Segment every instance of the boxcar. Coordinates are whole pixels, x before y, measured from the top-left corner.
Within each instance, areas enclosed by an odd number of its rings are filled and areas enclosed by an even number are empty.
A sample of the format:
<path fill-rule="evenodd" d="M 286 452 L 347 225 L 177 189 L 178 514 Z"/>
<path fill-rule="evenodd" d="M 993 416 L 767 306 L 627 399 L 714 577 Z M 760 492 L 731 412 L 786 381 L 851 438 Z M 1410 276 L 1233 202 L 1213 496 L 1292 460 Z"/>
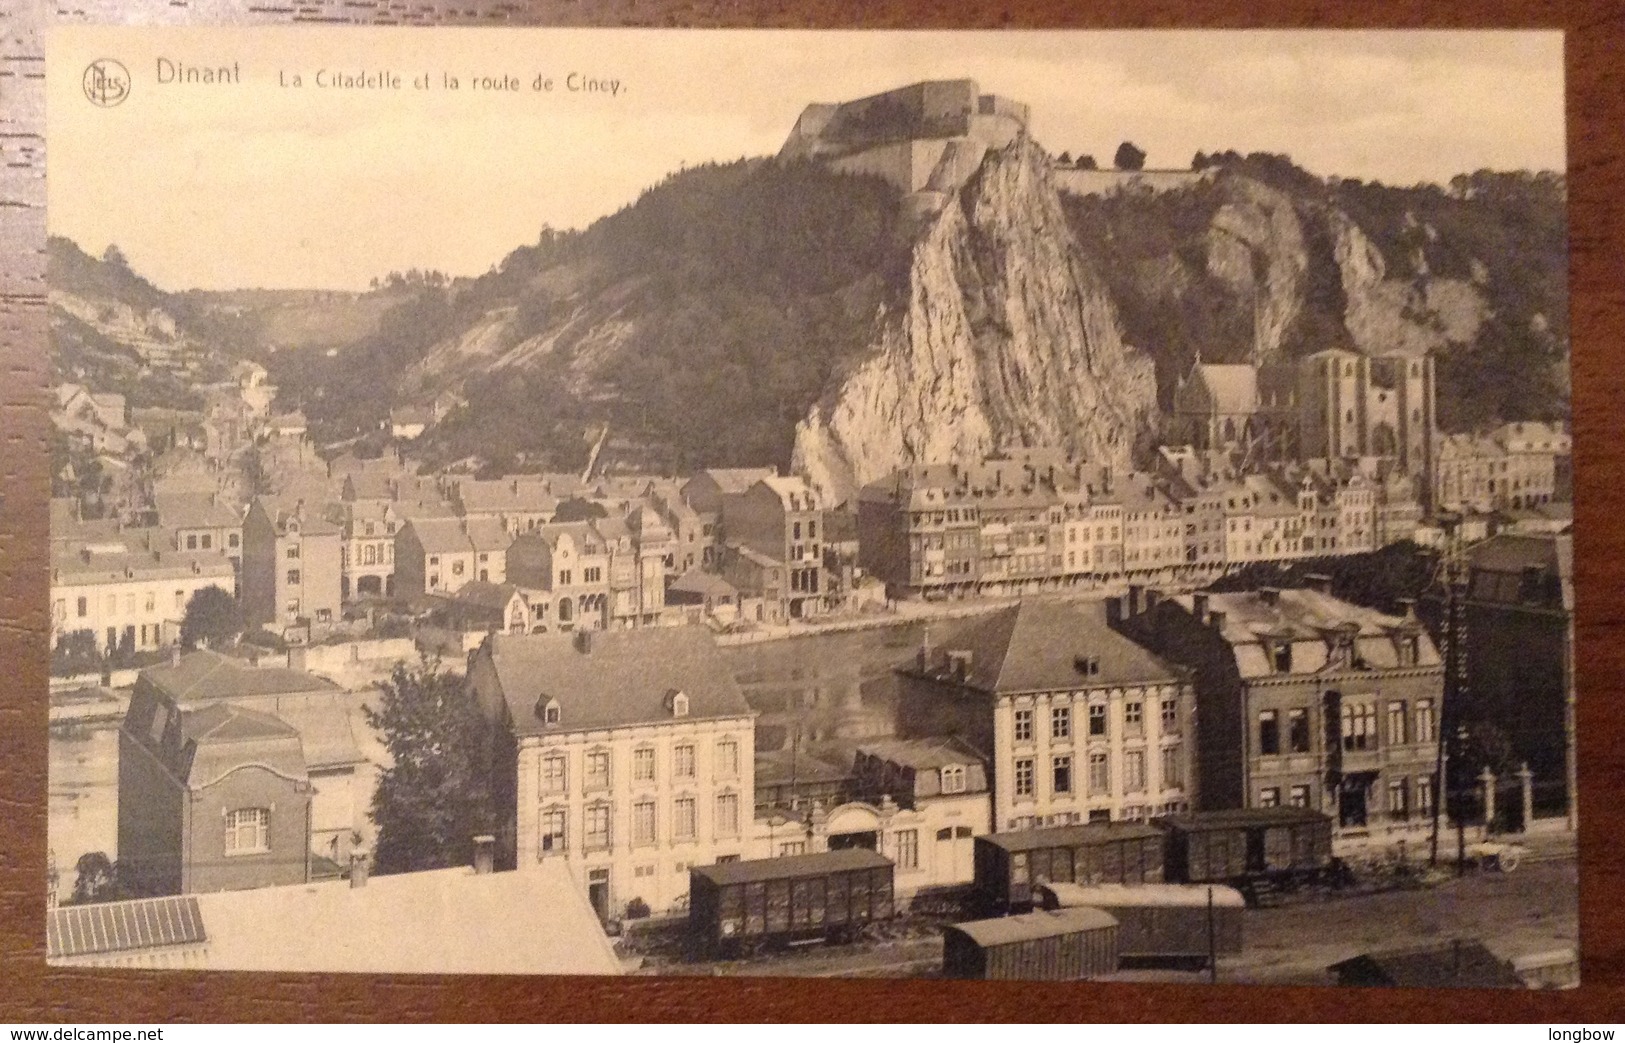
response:
<path fill-rule="evenodd" d="M 693 867 L 690 872 L 689 926 L 691 951 L 700 956 L 726 956 L 762 945 L 821 937 L 833 940 L 850 939 L 871 922 L 889 919 L 894 914 L 892 861 L 873 851 L 857 848 L 830 852 Z"/>
<path fill-rule="evenodd" d="M 1242 893 L 1226 885 L 1151 884 L 1136 886 L 1112 885 L 1086 886 L 1060 883 L 1037 885 L 1037 901 L 1046 910 L 1070 908 L 1098 908 L 1108 913 L 1118 921 L 1117 944 L 1120 958 L 1142 960 L 1207 960 L 1210 954 L 1234 954 L 1242 951 L 1245 902 Z"/>
<path fill-rule="evenodd" d="M 1033 904 L 1032 885 L 1036 882 L 1120 883 L 1125 884 L 1154 883 L 1163 880 L 1164 856 L 1164 833 L 1157 827 L 1143 823 L 1113 822 L 1039 828 L 977 837 L 974 842 L 974 887 L 979 908 L 988 915 L 1030 908 Z"/>
<path fill-rule="evenodd" d="M 1067 981 L 1088 979 L 1114 973 L 1118 968 L 1117 923 L 1112 916 L 1098 909 L 1077 908 L 1054 911 L 1038 911 L 953 925 L 944 928 L 943 972 L 949 978 Z"/>
<path fill-rule="evenodd" d="M 1171 816 L 1157 820 L 1167 834 L 1167 878 L 1178 883 L 1236 883 L 1268 879 L 1288 881 L 1316 879 L 1330 866 L 1332 825 L 1330 817 L 1309 809 L 1284 807 L 1226 810 Z"/>

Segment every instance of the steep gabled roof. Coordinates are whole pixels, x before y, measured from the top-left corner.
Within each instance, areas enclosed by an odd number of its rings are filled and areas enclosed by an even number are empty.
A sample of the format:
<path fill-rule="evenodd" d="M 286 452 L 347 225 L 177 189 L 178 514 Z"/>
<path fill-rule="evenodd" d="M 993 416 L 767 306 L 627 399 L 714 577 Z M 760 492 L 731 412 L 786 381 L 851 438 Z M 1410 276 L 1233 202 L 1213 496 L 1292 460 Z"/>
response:
<path fill-rule="evenodd" d="M 708 631 L 699 627 L 677 627 L 575 634 L 491 635 L 482 654 L 490 657 L 516 734 L 523 736 L 681 721 L 751 716 L 752 712 Z M 545 726 L 537 708 L 555 699 L 560 707 L 560 723 Z M 685 694 L 689 701 L 687 717 L 674 718 L 669 699 L 674 690 Z"/>
<path fill-rule="evenodd" d="M 992 694 L 1167 683 L 1180 679 L 1176 669 L 1106 625 L 1103 604 L 1025 600 L 984 616 L 965 629 L 937 643 L 938 649 L 949 653 L 969 651 L 971 658 L 964 684 Z M 941 660 L 928 665 L 932 676 L 952 678 Z M 1079 661 L 1094 659 L 1097 668 L 1092 674 L 1080 668 Z"/>

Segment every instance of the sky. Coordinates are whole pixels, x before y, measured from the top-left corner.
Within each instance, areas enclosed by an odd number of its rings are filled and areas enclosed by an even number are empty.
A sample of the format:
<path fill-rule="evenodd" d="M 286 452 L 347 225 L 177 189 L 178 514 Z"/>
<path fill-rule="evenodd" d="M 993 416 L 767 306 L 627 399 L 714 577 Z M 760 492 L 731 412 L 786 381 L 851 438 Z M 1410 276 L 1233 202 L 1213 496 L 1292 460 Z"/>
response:
<path fill-rule="evenodd" d="M 1195 151 L 1283 152 L 1314 173 L 1407 185 L 1480 169 L 1564 170 L 1562 35 L 1556 32 L 831 32 L 323 27 L 189 28 L 70 27 L 54 31 L 47 48 L 48 225 L 95 255 L 116 243 L 136 270 L 166 290 L 248 288 L 364 289 L 373 277 L 414 267 L 476 276 L 547 227 L 576 229 L 633 201 L 642 190 L 684 166 L 775 153 L 806 103 L 848 100 L 925 79 L 974 78 L 982 88 L 1029 104 L 1032 136 L 1052 153 L 1089 153 L 1107 167 L 1119 143 L 1129 139 L 1148 153 L 1147 167 L 1187 167 Z M 86 69 L 108 58 L 130 71 L 129 95 L 114 107 L 91 104 L 84 87 Z M 236 83 L 161 83 L 161 58 L 173 67 L 237 68 Z M 317 72 L 400 77 L 400 88 L 316 86 Z M 480 88 L 475 79 L 506 77 L 520 90 Z M 584 79 L 615 84 L 614 92 L 568 89 Z"/>

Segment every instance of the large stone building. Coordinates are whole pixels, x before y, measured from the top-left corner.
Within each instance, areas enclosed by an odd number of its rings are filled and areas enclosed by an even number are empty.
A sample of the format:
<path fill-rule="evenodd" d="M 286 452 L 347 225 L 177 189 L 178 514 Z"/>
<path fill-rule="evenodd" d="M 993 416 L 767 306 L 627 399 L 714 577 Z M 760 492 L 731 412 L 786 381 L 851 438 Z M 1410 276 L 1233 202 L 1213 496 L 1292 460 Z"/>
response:
<path fill-rule="evenodd" d="M 906 205 L 921 212 L 933 212 L 978 169 L 986 153 L 1009 145 L 1028 129 L 1029 113 L 1027 105 L 992 94 L 982 94 L 973 79 L 923 82 L 847 102 L 810 104 L 804 109 L 779 153 L 780 160 L 815 160 L 843 173 L 864 174 L 884 178 L 904 193 Z"/>
<path fill-rule="evenodd" d="M 754 785 L 754 716 L 705 629 L 680 627 L 559 635 L 491 635 L 471 659 L 467 680 L 473 697 L 509 738 L 493 768 L 493 783 L 503 795 L 504 818 L 500 833 L 503 860 L 526 872 L 554 858 L 568 861 L 602 919 L 620 918 L 635 899 L 659 913 L 681 907 L 687 896 L 689 867 L 745 857 L 751 834 Z"/>
<path fill-rule="evenodd" d="M 982 756 L 992 772 L 991 823 L 998 831 L 1092 821 L 1138 821 L 1185 810 L 1194 804 L 1197 782 L 1193 769 L 1197 719 L 1190 687 L 1184 673 L 1108 627 L 1103 605 L 1025 601 L 982 617 L 920 650 L 916 663 L 902 671 L 897 730 L 906 737 L 955 736 Z"/>
<path fill-rule="evenodd" d="M 118 850 L 121 878 L 139 895 L 160 895 L 251 888 L 306 882 L 310 877 L 311 786 L 299 734 L 274 715 L 220 701 L 188 712 L 154 687 L 137 688 L 119 734 Z"/>
<path fill-rule="evenodd" d="M 1436 649 L 1415 616 L 1392 617 L 1334 598 L 1319 580 L 1317 588 L 1195 594 L 1165 599 L 1139 588 L 1107 603 L 1116 626 L 1126 635 L 1193 672 L 1199 736 L 1197 760 L 1202 809 L 1297 806 L 1330 813 L 1342 834 L 1409 831 L 1427 825 L 1435 794 L 1443 668 Z"/>

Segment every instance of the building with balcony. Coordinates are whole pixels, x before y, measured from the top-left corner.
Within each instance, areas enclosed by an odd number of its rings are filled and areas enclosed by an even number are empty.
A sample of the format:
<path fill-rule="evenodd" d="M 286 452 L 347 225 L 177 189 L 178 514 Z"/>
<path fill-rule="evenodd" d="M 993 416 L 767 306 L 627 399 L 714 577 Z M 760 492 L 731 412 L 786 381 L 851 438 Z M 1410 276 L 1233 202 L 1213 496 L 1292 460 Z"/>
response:
<path fill-rule="evenodd" d="M 1192 674 L 1198 722 L 1197 764 L 1201 809 L 1305 806 L 1332 815 L 1341 833 L 1405 832 L 1429 826 L 1435 793 L 1444 670 L 1438 652 L 1415 616 L 1391 616 L 1332 597 L 1323 578 L 1313 588 L 1194 594 L 1165 599 L 1138 587 L 1107 603 L 1114 627 Z"/>

